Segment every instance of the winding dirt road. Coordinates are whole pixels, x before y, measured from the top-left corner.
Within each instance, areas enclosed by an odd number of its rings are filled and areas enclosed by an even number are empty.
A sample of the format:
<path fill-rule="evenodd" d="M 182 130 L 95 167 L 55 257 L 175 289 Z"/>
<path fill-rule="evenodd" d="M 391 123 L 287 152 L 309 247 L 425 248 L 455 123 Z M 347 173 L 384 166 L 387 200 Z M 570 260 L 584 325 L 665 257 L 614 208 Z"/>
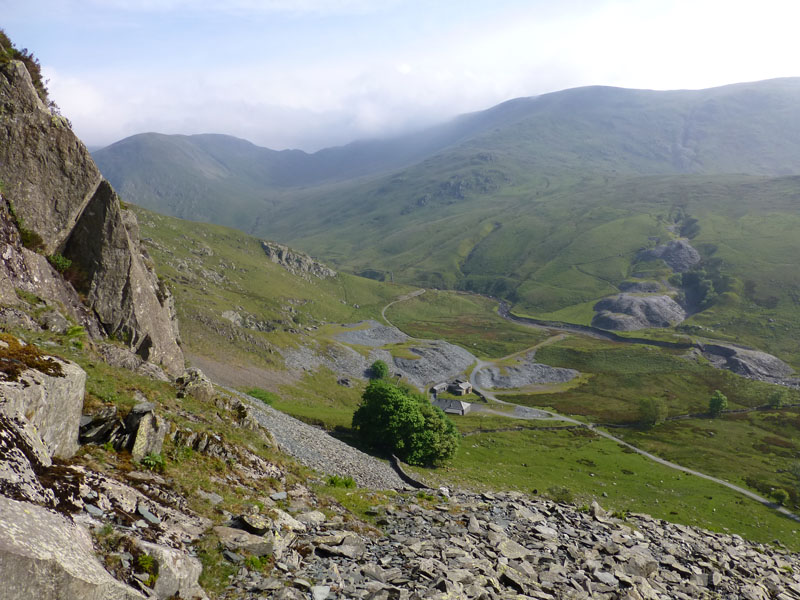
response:
<path fill-rule="evenodd" d="M 800 517 L 787 509 L 749 490 L 724 480 L 680 465 L 654 455 L 631 444 L 592 424 L 588 424 L 564 415 L 542 409 L 535 409 L 502 400 L 489 391 L 477 386 L 476 375 L 481 369 L 493 365 L 495 361 L 490 362 L 481 360 L 476 358 L 476 363 L 470 375 L 470 382 L 474 388 L 481 393 L 488 399 L 499 404 L 514 407 L 514 412 L 510 414 L 501 411 L 487 410 L 481 411 L 508 417 L 535 420 L 556 420 L 587 428 L 594 433 L 627 448 L 636 453 L 660 465 L 722 485 L 746 497 L 762 504 L 795 521 L 800 523 Z M 386 305 L 382 311 L 382 316 L 386 322 L 393 326 L 384 313 L 391 305 L 423 294 L 425 290 L 421 289 L 401 297 Z M 515 322 L 535 328 L 547 328 L 537 324 L 516 320 Z M 578 329 L 571 329 L 570 333 L 581 335 L 592 335 Z M 527 352 L 545 343 L 556 341 L 551 338 L 533 347 L 522 352 Z M 522 354 L 517 352 L 498 360 L 497 362 Z"/>

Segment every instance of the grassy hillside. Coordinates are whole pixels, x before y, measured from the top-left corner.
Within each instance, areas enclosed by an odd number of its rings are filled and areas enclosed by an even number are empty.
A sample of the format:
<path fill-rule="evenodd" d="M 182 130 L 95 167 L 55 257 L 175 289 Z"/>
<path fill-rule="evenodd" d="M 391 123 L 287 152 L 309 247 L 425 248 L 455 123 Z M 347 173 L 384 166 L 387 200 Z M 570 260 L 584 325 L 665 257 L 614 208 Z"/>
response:
<path fill-rule="evenodd" d="M 356 143 L 311 154 L 272 151 L 226 136 L 133 136 L 95 154 L 101 168 L 127 199 L 162 212 L 229 225 L 305 249 L 341 269 L 379 279 L 429 287 L 464 289 L 506 298 L 518 313 L 589 323 L 594 301 L 617 292 L 620 283 L 635 276 L 664 280 L 671 274 L 662 263 L 638 261 L 639 250 L 684 233 L 701 253 L 719 296 L 685 324 L 687 332 L 720 337 L 759 347 L 800 366 L 795 340 L 799 331 L 800 278 L 792 264 L 800 249 L 795 234 L 800 216 L 800 79 L 782 79 L 696 91 L 661 92 L 592 87 L 515 100 L 403 138 Z"/>
<path fill-rule="evenodd" d="M 646 432 L 636 427 L 639 399 L 652 396 L 663 398 L 671 415 L 703 410 L 713 389 L 721 389 L 735 409 L 762 404 L 773 388 L 689 361 L 674 352 L 570 336 L 566 338 L 512 324 L 497 316 L 494 301 L 470 294 L 428 290 L 424 294 L 390 305 L 386 316 L 412 336 L 447 339 L 501 365 L 512 363 L 502 357 L 536 346 L 540 362 L 580 369 L 583 376 L 572 385 L 511 393 L 505 397 L 525 405 L 551 407 L 583 419 L 629 425 L 614 432 L 656 453 L 712 474 L 730 478 L 737 463 L 735 481 L 767 495 L 773 487 L 794 489 L 788 470 L 796 459 L 796 447 L 800 445 L 794 408 L 707 420 L 670 421 Z M 298 373 L 285 369 L 284 350 L 302 346 L 322 350 L 332 344 L 342 324 L 380 316 L 383 306 L 414 289 L 342 274 L 333 279 L 302 278 L 267 260 L 257 240 L 235 230 L 186 222 L 137 209 L 146 247 L 175 294 L 186 349 L 192 362 L 235 387 L 269 389 L 265 397 L 277 408 L 349 438 L 349 426 L 364 384 L 355 380 L 350 387 L 336 384 L 340 374 L 323 365 Z M 768 509 L 703 480 L 679 474 L 631 454 L 614 443 L 577 432 L 536 430 L 542 423 L 517 420 L 495 414 L 474 414 L 455 420 L 465 438 L 452 465 L 423 476 L 477 488 L 507 488 L 571 499 L 579 504 L 598 497 L 610 510 L 647 512 L 668 520 L 739 533 L 766 542 L 777 539 L 794 548 L 796 537 L 786 520 Z M 269 326 L 265 332 L 236 326 L 221 315 L 231 310 Z M 401 355 L 408 346 L 401 343 L 390 351 Z"/>
<path fill-rule="evenodd" d="M 219 368 L 234 371 L 247 382 L 250 374 L 257 382 L 259 370 L 284 371 L 283 360 L 276 349 L 310 342 L 319 329 L 329 322 L 349 323 L 371 318 L 380 318 L 382 306 L 411 288 L 383 283 L 342 273 L 333 278 L 321 279 L 312 275 L 298 276 L 269 260 L 257 239 L 221 226 L 201 225 L 160 215 L 136 208 L 145 247 L 158 266 L 158 272 L 174 293 L 185 348 L 191 357 L 212 361 Z M 231 319 L 244 321 L 244 326 L 236 325 Z"/>

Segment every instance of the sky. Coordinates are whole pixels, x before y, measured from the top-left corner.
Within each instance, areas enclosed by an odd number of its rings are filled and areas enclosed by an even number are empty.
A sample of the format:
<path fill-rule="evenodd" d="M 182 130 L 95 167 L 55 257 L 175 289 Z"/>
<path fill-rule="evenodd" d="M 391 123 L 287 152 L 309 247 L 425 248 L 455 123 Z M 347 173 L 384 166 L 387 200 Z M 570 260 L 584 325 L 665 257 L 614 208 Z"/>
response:
<path fill-rule="evenodd" d="M 297 148 L 310 151 L 359 139 L 389 136 L 442 121 L 463 113 L 486 109 L 505 100 L 587 85 L 602 85 L 654 89 L 697 89 L 739 82 L 800 75 L 799 1 L 783 0 L 418 0 L 0 0 L 0 25 L 18 47 L 28 48 L 40 59 L 51 95 L 87 146 L 103 146 L 138 132 L 231 134 L 274 149 Z"/>

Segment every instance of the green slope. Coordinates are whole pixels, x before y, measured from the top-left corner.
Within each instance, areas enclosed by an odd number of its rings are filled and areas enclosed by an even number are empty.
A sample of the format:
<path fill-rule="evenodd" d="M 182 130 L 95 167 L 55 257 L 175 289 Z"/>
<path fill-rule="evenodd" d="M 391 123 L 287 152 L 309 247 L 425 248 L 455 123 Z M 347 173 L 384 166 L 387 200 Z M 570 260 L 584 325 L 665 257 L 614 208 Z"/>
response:
<path fill-rule="evenodd" d="M 298 151 L 276 152 L 223 136 L 138 136 L 95 153 L 100 166 L 125 198 L 165 213 L 225 224 L 300 247 L 344 270 L 410 284 L 471 290 L 508 298 L 519 312 L 588 323 L 593 302 L 616 291 L 620 282 L 638 274 L 664 279 L 670 274 L 661 263 L 643 264 L 636 259 L 639 249 L 673 238 L 682 223 L 696 219 L 691 238 L 716 276 L 720 300 L 685 324 L 699 331 L 758 346 L 800 365 L 793 341 L 799 331 L 800 277 L 792 266 L 799 249 L 794 233 L 800 213 L 800 109 L 800 79 L 781 79 L 698 91 L 661 92 L 592 87 L 515 100 L 427 131 L 391 140 L 361 142 L 308 155 Z"/>

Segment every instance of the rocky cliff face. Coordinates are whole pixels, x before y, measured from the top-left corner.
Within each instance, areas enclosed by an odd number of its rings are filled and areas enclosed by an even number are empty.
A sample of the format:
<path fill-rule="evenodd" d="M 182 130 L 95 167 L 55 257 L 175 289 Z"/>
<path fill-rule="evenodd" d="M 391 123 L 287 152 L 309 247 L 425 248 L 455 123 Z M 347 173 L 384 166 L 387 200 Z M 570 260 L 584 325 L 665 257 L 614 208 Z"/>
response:
<path fill-rule="evenodd" d="M 308 280 L 310 274 L 322 279 L 336 276 L 336 272 L 304 253 L 290 249 L 286 246 L 272 242 L 266 241 L 261 241 L 262 248 L 271 261 L 280 265 L 293 274 Z"/>
<path fill-rule="evenodd" d="M 5 260 L 0 272 L 0 301 L 10 304 L 15 302 L 14 288 L 32 292 L 54 306 L 61 307 L 95 334 L 101 331 L 126 341 L 131 349 L 144 359 L 161 365 L 174 377 L 183 371 L 183 357 L 178 340 L 171 294 L 159 282 L 140 246 L 135 216 L 122 208 L 111 186 L 103 179 L 85 147 L 70 129 L 68 121 L 47 109 L 38 96 L 23 63 L 12 61 L 0 67 L 0 178 L 7 202 L 1 202 L 0 252 Z M 75 275 L 73 280 L 82 298 L 48 265 L 44 255 L 61 254 L 73 261 Z M 40 255 L 24 249 L 13 232 L 12 217 L 18 226 L 41 236 Z"/>

